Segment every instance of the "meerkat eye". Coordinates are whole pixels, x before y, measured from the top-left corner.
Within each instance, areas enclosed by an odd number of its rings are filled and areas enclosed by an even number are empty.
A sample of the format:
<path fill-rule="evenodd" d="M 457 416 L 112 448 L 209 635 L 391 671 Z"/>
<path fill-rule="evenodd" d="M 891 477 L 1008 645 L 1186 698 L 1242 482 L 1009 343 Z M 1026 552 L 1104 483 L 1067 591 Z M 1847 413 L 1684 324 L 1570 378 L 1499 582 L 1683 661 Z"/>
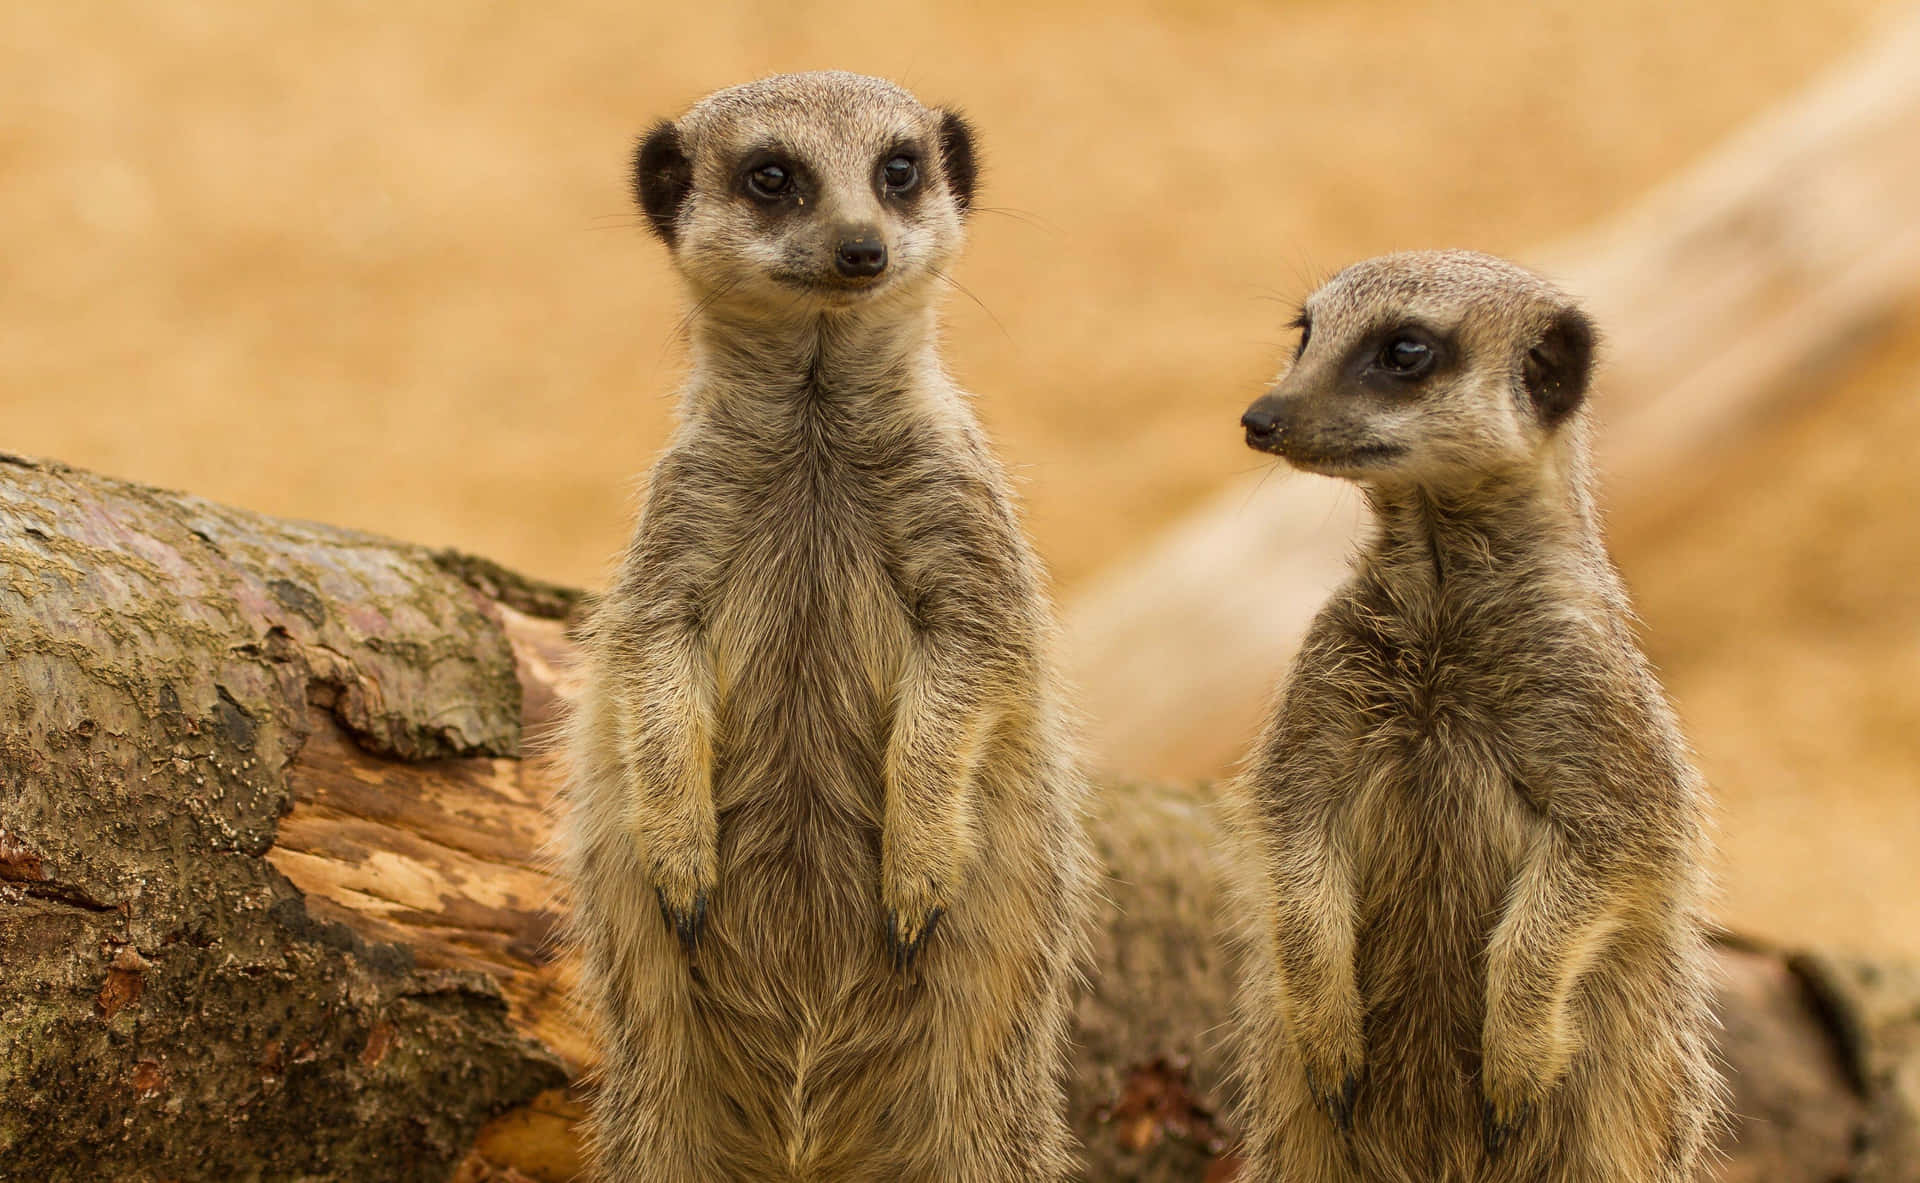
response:
<path fill-rule="evenodd" d="M 1295 361 L 1303 356 L 1311 338 L 1312 326 L 1310 318 L 1302 311 L 1291 323 L 1291 327 L 1299 330 L 1300 336 L 1295 355 Z"/>
<path fill-rule="evenodd" d="M 1382 369 L 1400 378 L 1414 378 L 1425 374 L 1434 364 L 1434 351 L 1430 345 L 1411 336 L 1398 335 L 1389 339 L 1380 351 L 1376 364 Z"/>
<path fill-rule="evenodd" d="M 903 155 L 896 155 L 885 162 L 882 169 L 882 179 L 888 191 L 896 194 L 905 193 L 915 185 L 919 178 L 917 163 L 910 157 Z"/>
<path fill-rule="evenodd" d="M 792 177 L 788 169 L 778 163 L 766 163 L 755 168 L 747 175 L 747 186 L 754 196 L 766 199 L 775 199 L 783 196 L 792 188 Z"/>

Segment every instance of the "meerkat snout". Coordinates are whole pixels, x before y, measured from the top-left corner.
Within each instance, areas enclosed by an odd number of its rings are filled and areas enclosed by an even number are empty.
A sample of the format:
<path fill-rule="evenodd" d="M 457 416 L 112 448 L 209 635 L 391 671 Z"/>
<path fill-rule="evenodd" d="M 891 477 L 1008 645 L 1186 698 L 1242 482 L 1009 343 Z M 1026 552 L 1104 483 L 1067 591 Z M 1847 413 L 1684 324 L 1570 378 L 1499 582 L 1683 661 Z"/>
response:
<path fill-rule="evenodd" d="M 839 233 L 839 239 L 834 258 L 835 268 L 840 276 L 854 280 L 865 280 L 877 277 L 885 270 L 887 263 L 887 249 L 882 232 L 876 227 L 868 225 L 843 228 Z"/>
<path fill-rule="evenodd" d="M 1248 446 L 1264 451 L 1271 451 L 1282 429 L 1281 419 L 1275 409 L 1257 402 L 1242 415 L 1241 423 L 1246 432 Z"/>

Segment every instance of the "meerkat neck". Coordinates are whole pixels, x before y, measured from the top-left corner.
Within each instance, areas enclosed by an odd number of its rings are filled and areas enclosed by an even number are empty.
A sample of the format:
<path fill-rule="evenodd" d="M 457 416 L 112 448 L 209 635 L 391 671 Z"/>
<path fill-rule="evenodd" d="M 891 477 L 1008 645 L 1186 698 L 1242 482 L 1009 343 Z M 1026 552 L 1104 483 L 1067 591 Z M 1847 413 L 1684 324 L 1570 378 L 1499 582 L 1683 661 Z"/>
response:
<path fill-rule="evenodd" d="M 1585 565 L 1601 545 L 1586 483 L 1563 473 L 1530 471 L 1489 477 L 1466 487 L 1443 489 L 1414 486 L 1369 490 L 1368 497 L 1378 524 L 1378 534 L 1368 552 L 1369 564 L 1429 572 L 1434 586 L 1443 591 L 1451 584 L 1523 576 L 1561 558 Z"/>
<path fill-rule="evenodd" d="M 694 373 L 699 377 L 695 397 L 722 397 L 785 402 L 825 399 L 843 401 L 891 395 L 917 384 L 927 373 L 937 371 L 937 320 L 932 307 L 904 313 L 820 315 L 782 319 L 769 317 L 733 318 L 706 315 L 696 319 L 691 334 Z"/>

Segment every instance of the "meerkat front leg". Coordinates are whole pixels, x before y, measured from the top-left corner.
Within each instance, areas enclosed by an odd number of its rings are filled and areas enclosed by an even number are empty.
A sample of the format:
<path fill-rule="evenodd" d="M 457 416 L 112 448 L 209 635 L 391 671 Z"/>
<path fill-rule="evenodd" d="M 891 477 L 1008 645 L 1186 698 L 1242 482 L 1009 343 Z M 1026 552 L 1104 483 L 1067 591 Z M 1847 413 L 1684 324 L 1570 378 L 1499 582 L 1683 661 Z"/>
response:
<path fill-rule="evenodd" d="M 1364 1007 L 1357 980 L 1358 877 L 1353 850 L 1340 833 L 1348 790 L 1343 775 L 1344 757 L 1330 739 L 1351 729 L 1337 695 L 1324 692 L 1330 680 L 1336 680 L 1345 660 L 1338 635 L 1316 623 L 1297 656 L 1291 685 L 1236 790 L 1241 826 L 1255 835 L 1268 896 L 1281 1016 L 1300 1061 L 1312 1099 L 1341 1132 L 1350 1132 L 1365 1066 Z"/>
<path fill-rule="evenodd" d="M 693 954 L 705 923 L 708 902 L 717 882 L 717 818 L 711 783 L 715 700 L 713 671 L 698 631 L 689 625 L 647 639 L 629 650 L 638 659 L 617 685 L 623 763 L 632 788 L 631 825 L 654 886 L 664 919 L 688 955 Z"/>
<path fill-rule="evenodd" d="M 1356 903 L 1350 859 L 1328 834 L 1308 824 L 1293 824 L 1274 836 L 1269 870 L 1275 897 L 1274 934 L 1282 1010 L 1314 1100 L 1341 1132 L 1351 1131 L 1359 1085 L 1365 1070 L 1364 1011 L 1355 976 Z"/>
<path fill-rule="evenodd" d="M 991 724 L 977 657 L 970 660 L 959 635 L 924 629 L 919 635 L 901 678 L 891 738 L 887 749 L 881 885 L 889 953 L 896 971 L 910 970 L 974 860 L 979 839 L 974 822 L 973 777 L 978 753 Z"/>
<path fill-rule="evenodd" d="M 1496 1155 L 1519 1133 L 1565 1075 L 1584 1044 L 1570 1001 L 1579 981 L 1604 950 L 1631 902 L 1626 896 L 1632 875 L 1609 873 L 1609 868 L 1581 857 L 1573 840 L 1551 821 L 1540 833 L 1514 884 L 1487 952 L 1487 999 L 1483 1031 L 1484 1138 L 1488 1155 Z"/>
<path fill-rule="evenodd" d="M 703 609 L 719 575 L 707 529 L 716 515 L 697 498 L 698 483 L 686 478 L 684 457 L 671 453 L 657 466 L 636 536 L 605 599 L 596 631 L 601 633 L 620 761 L 631 793 L 626 815 L 668 926 L 690 956 L 700 937 L 717 877 L 717 819 L 712 780 L 718 689 Z"/>
<path fill-rule="evenodd" d="M 981 839 L 976 818 L 976 772 L 1003 713 L 1029 699 L 1041 676 L 1040 623 L 1024 611 L 1040 598 L 1011 511 L 991 488 L 938 470 L 917 475 L 895 527 L 896 587 L 912 633 L 896 683 L 893 721 L 886 750 L 881 891 L 890 957 L 897 972 L 910 971 L 976 860 Z"/>

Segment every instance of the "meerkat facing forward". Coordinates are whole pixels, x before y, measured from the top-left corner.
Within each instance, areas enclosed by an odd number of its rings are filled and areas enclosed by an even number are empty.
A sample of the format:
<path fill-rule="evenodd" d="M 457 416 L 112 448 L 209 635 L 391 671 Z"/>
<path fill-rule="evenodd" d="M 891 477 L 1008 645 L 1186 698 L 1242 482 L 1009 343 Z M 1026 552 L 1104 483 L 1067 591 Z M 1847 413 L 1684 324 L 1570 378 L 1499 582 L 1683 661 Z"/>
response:
<path fill-rule="evenodd" d="M 765 1180 L 1055 1180 L 1073 1167 L 1062 1092 L 1071 986 L 1083 957 L 1092 859 L 1082 830 L 1083 785 L 1071 757 L 1049 655 L 1052 616 L 1001 469 L 936 352 L 936 285 L 959 248 L 976 172 L 969 126 L 884 81 L 839 72 L 779 76 L 718 92 L 644 137 L 635 160 L 636 197 L 695 301 L 680 427 L 654 470 L 636 534 L 586 633 L 586 685 L 570 733 L 570 822 L 565 847 L 586 989 L 603 1035 L 591 1154 L 607 1177 L 663 1183 Z"/>
<path fill-rule="evenodd" d="M 1636 643 L 1630 605 L 1605 549 L 1589 488 L 1584 402 L 1595 340 L 1588 318 L 1547 282 L 1498 258 L 1448 251 L 1387 256 L 1348 267 L 1306 302 L 1293 366 L 1242 418 L 1249 444 L 1303 469 L 1360 483 L 1378 522 L 1353 575 L 1314 621 L 1275 712 L 1235 788 L 1234 817 L 1259 874 L 1254 966 L 1241 998 L 1241 1054 L 1251 1181 L 1565 1181 L 1677 1183 L 1690 1178 L 1722 1103 L 1712 1052 L 1703 907 L 1707 801 L 1661 689 Z"/>

